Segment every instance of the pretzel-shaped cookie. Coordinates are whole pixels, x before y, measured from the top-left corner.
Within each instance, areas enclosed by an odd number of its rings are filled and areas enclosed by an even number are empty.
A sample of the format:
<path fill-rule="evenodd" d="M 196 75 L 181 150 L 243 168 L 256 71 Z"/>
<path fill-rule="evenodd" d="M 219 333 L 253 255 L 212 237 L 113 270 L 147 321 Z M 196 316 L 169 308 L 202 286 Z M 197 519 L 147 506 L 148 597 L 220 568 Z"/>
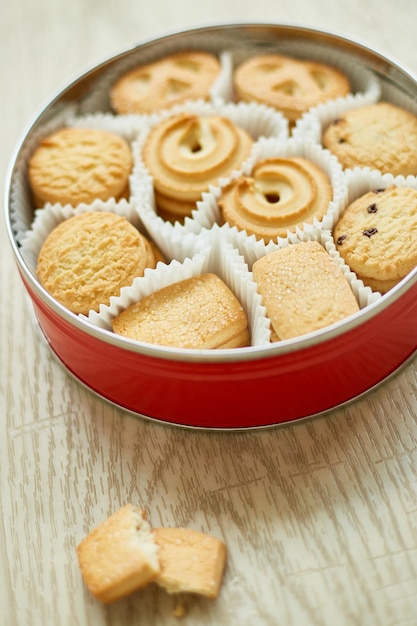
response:
<path fill-rule="evenodd" d="M 252 57 L 242 63 L 236 70 L 234 76 L 234 85 L 238 98 L 247 101 L 254 100 L 272 106 L 281 111 L 293 123 L 303 112 L 323 101 L 345 95 L 350 92 L 350 85 L 346 76 L 336 68 L 318 62 L 299 60 L 276 54 L 266 54 Z"/>
<path fill-rule="evenodd" d="M 123 75 L 112 87 L 110 97 L 112 107 L 118 114 L 148 113 L 181 103 L 188 99 L 209 98 L 210 88 L 220 72 L 220 64 L 218 59 L 210 53 L 197 51 L 186 51 L 174 54 L 162 59 L 134 69 Z"/>
<path fill-rule="evenodd" d="M 332 195 L 330 183 L 325 173 L 311 161 L 301 157 L 287 158 L 272 158 L 261 161 L 254 167 L 250 177 L 239 177 L 224 188 L 219 204 L 224 220 L 249 234 L 254 234 L 257 239 L 271 240 L 279 236 L 285 237 L 288 230 L 294 230 L 297 225 L 322 218 L 328 208 Z"/>

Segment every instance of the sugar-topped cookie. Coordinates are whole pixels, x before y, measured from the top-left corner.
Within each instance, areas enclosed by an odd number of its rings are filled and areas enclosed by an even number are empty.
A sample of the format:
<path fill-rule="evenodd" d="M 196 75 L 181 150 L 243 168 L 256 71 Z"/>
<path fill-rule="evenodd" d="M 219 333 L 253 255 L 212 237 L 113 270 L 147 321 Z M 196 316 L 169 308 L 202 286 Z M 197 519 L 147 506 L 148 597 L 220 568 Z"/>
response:
<path fill-rule="evenodd" d="M 204 349 L 235 348 L 249 345 L 248 321 L 243 308 L 229 287 L 215 274 L 208 273 L 177 282 L 161 288 L 128 307 L 112 320 L 112 325 L 115 333 L 140 341 L 166 346 L 181 348 Z"/>

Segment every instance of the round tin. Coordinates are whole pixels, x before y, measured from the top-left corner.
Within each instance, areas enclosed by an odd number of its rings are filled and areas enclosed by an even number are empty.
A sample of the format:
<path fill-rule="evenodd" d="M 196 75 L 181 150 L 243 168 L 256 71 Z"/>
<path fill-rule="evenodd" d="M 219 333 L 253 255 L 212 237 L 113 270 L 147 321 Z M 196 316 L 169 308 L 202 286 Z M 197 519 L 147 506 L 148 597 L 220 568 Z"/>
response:
<path fill-rule="evenodd" d="M 15 183 L 20 180 L 20 194 L 29 194 L 25 179 L 29 146 L 38 129 L 56 119 L 64 107 L 90 112 L 94 111 L 97 94 L 107 87 L 122 68 L 138 65 L 180 48 L 195 47 L 219 53 L 226 50 L 237 59 L 268 50 L 318 50 L 321 56 L 340 54 L 352 64 L 366 68 L 380 82 L 382 98 L 400 101 L 417 98 L 417 79 L 383 55 L 343 37 L 302 27 L 270 24 L 238 24 L 206 27 L 168 35 L 139 45 L 107 60 L 86 72 L 55 97 L 35 119 L 25 134 L 11 161 L 6 187 L 6 218 L 8 234 L 18 268 L 31 302 L 39 327 L 55 356 L 73 376 L 101 397 L 133 413 L 173 424 L 210 429 L 243 429 L 276 425 L 323 413 L 357 397 L 382 382 L 414 355 L 417 345 L 417 268 L 387 293 L 344 321 L 315 333 L 269 345 L 231 350 L 202 351 L 165 348 L 128 340 L 93 325 L 65 309 L 45 291 L 22 255 L 16 224 L 11 212 L 12 197 L 16 204 Z M 30 226 L 31 216 L 22 214 L 21 220 Z"/>

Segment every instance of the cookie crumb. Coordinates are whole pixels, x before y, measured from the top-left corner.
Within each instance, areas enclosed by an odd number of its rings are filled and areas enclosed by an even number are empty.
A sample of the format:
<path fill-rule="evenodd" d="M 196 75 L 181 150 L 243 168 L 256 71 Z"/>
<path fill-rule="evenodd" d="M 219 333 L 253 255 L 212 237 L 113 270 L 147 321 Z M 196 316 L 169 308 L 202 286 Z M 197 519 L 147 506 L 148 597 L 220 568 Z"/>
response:
<path fill-rule="evenodd" d="M 179 601 L 174 605 L 173 616 L 178 619 L 179 619 L 185 616 L 186 614 L 186 608 L 183 602 Z"/>

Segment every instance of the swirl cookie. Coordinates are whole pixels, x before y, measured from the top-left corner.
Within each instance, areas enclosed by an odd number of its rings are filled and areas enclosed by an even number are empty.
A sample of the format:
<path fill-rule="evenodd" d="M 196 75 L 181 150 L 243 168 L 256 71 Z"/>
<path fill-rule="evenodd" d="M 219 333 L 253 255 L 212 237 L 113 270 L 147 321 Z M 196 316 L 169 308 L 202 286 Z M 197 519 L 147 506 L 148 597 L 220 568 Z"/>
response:
<path fill-rule="evenodd" d="M 417 152 L 415 148 L 417 144 L 417 117 L 411 113 L 397 106 L 387 102 L 381 102 L 350 110 L 343 114 L 327 127 L 323 134 L 323 145 L 336 155 L 344 168 L 364 167 L 370 167 L 384 173 L 390 173 L 394 175 L 417 175 Z"/>
<path fill-rule="evenodd" d="M 226 117 L 216 116 L 201 117 L 196 115 L 184 113 L 170 117 L 154 127 L 148 136 L 143 149 L 143 160 L 154 181 L 155 197 L 158 211 L 165 219 L 181 221 L 196 208 L 196 203 L 204 192 L 221 177 L 226 177 L 234 170 L 238 169 L 249 155 L 253 142 L 249 134 Z"/>
<path fill-rule="evenodd" d="M 254 263 L 252 271 L 267 314 L 271 322 L 271 341 L 276 341 L 289 339 L 324 328 L 343 319 L 359 310 L 357 301 L 342 271 L 321 245 L 314 240 L 279 249 L 264 256 Z"/>
<path fill-rule="evenodd" d="M 344 260 L 363 282 L 374 290 L 385 293 L 410 272 L 417 264 L 417 190 L 393 185 L 387 188 L 368 192 L 347 207 L 335 227 L 333 233 L 337 249 Z"/>
<path fill-rule="evenodd" d="M 90 310 L 98 311 L 100 304 L 108 304 L 111 296 L 119 294 L 122 287 L 130 285 L 137 276 L 142 276 L 147 267 L 155 267 L 157 262 L 161 257 L 152 244 L 131 224 L 124 218 L 108 212 L 92 212 L 75 215 L 61 223 L 50 233 L 42 247 L 38 258 L 37 273 L 40 283 L 61 304 L 74 313 L 87 315 Z"/>
<path fill-rule="evenodd" d="M 117 134 L 99 129 L 77 128 L 63 128 L 43 139 L 34 152 L 29 162 L 28 177 L 36 206 L 40 207 L 47 203 L 69 204 L 75 206 L 81 203 L 90 203 L 96 199 L 106 200 L 110 198 L 120 199 L 129 195 L 129 177 L 133 163 L 131 149 L 127 142 Z"/>
<path fill-rule="evenodd" d="M 112 107 L 115 112 L 121 114 L 142 113 L 146 114 L 179 104 L 190 99 L 209 99 L 210 89 L 220 73 L 220 63 L 216 56 L 204 51 L 183 51 L 134 69 L 123 75 L 112 87 L 110 97 Z"/>
<path fill-rule="evenodd" d="M 224 188 L 218 203 L 221 210 L 224 221 L 260 239 L 267 241 L 286 236 L 288 231 L 293 231 L 304 223 L 311 223 L 314 218 L 320 220 L 326 212 L 332 197 L 332 188 L 327 175 L 314 163 L 302 157 L 291 158 L 269 158 L 258 162 L 253 169 L 250 177 L 241 176 L 233 180 Z"/>
<path fill-rule="evenodd" d="M 291 122 L 295 122 L 302 114 L 310 108 L 324 101 L 347 95 L 350 91 L 350 83 L 346 75 L 335 67 L 313 61 L 299 60 L 288 56 L 276 54 L 264 54 L 251 57 L 239 65 L 234 73 L 234 86 L 238 99 L 246 101 L 256 101 L 273 107 L 281 111 Z"/>
<path fill-rule="evenodd" d="M 181 348 L 204 349 L 237 348 L 249 345 L 248 321 L 242 306 L 229 288 L 218 276 L 208 273 L 171 284 L 152 293 L 126 309 L 113 319 L 112 324 L 114 333 L 140 341 L 166 346 Z"/>

